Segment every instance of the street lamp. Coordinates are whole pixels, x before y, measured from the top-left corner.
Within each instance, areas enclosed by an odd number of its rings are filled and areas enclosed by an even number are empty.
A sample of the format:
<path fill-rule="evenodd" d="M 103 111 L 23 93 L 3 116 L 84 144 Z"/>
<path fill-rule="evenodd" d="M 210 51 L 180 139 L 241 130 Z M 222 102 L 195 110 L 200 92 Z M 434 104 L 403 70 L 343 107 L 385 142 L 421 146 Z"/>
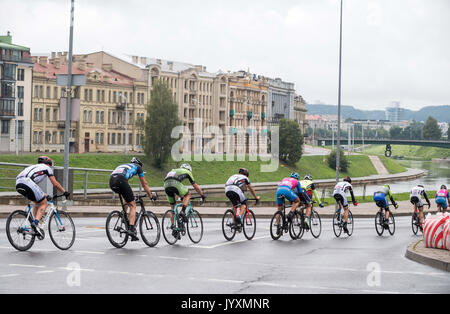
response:
<path fill-rule="evenodd" d="M 343 4 L 343 0 L 341 0 L 340 5 L 340 37 L 339 60 L 339 77 L 338 100 L 338 120 L 337 141 L 337 145 L 336 168 L 336 183 L 340 182 L 339 181 L 340 163 L 341 139 L 341 132 L 340 128 L 341 124 L 341 98 L 342 76 L 342 30 Z"/>
<path fill-rule="evenodd" d="M 122 98 L 125 98 L 125 117 L 124 121 L 125 127 L 125 137 L 124 141 L 125 147 L 125 154 L 128 154 L 127 146 L 128 130 L 128 125 L 127 121 L 128 113 L 127 106 L 128 102 L 127 101 L 127 97 L 122 95 L 123 94 L 119 94 L 120 102 L 121 104 L 122 102 Z"/>

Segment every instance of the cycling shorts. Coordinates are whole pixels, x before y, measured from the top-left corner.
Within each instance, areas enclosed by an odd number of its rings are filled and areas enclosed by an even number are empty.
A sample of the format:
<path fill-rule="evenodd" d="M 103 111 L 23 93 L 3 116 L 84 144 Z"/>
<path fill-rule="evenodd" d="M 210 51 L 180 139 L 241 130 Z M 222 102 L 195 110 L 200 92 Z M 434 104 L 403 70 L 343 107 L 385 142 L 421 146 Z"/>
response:
<path fill-rule="evenodd" d="M 226 195 L 233 205 L 233 206 L 237 206 L 241 204 L 246 204 L 246 199 L 245 195 L 241 189 L 238 186 L 232 185 L 228 186 L 226 186 L 225 191 Z"/>
<path fill-rule="evenodd" d="M 445 210 L 448 206 L 447 199 L 444 197 L 437 197 L 436 200 L 436 204 L 444 208 Z"/>
<path fill-rule="evenodd" d="M 377 206 L 381 208 L 386 208 L 388 207 L 388 203 L 386 199 L 386 195 L 383 193 L 375 193 L 373 198 Z"/>
<path fill-rule="evenodd" d="M 335 192 L 333 196 L 335 199 L 337 203 L 341 203 L 343 207 L 347 207 L 349 205 L 348 202 L 347 198 L 345 194 L 346 193 L 340 192 Z"/>
<path fill-rule="evenodd" d="M 124 175 L 120 174 L 112 174 L 110 178 L 110 187 L 112 191 L 122 196 L 126 203 L 128 204 L 135 200 L 133 192 L 131 187 L 130 186 L 128 181 Z"/>
<path fill-rule="evenodd" d="M 188 187 L 185 186 L 180 182 L 174 179 L 169 179 L 164 182 L 164 186 L 166 195 L 168 202 L 172 205 L 176 204 L 176 202 L 175 198 L 177 195 L 181 197 L 183 197 L 187 195 L 189 191 Z"/>
<path fill-rule="evenodd" d="M 286 186 L 279 186 L 276 195 L 276 199 L 277 205 L 281 206 L 282 205 L 284 204 L 284 199 L 286 199 L 292 202 L 296 201 L 299 198 L 296 193 L 293 192 L 290 187 Z"/>
<path fill-rule="evenodd" d="M 418 208 L 420 208 L 424 207 L 424 205 L 421 198 L 416 196 L 412 196 L 410 199 L 410 201 L 413 205 L 417 205 Z"/>
<path fill-rule="evenodd" d="M 45 194 L 39 186 L 33 181 L 29 178 L 20 178 L 16 180 L 16 190 L 18 193 L 22 195 L 29 200 L 34 202 L 39 203 L 43 201 L 45 197 Z"/>

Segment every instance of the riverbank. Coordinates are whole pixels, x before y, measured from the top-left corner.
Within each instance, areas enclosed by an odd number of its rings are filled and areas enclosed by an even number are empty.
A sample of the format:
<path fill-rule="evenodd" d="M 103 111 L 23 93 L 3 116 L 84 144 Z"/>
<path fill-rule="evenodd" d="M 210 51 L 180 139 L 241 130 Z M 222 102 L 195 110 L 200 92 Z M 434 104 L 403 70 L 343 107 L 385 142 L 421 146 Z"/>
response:
<path fill-rule="evenodd" d="M 406 159 L 417 160 L 430 161 L 434 158 L 450 158 L 450 149 L 445 148 L 427 147 L 418 146 L 400 145 L 392 145 L 392 158 L 397 159 Z M 384 156 L 386 148 L 386 145 L 372 145 L 372 146 L 365 148 L 364 154 Z"/>

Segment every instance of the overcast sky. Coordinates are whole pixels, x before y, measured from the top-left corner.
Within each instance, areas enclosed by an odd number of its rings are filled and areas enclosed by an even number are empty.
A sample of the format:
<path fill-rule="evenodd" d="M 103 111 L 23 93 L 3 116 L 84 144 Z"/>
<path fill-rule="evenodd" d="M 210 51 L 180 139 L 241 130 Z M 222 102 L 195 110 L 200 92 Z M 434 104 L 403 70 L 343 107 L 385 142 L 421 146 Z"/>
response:
<path fill-rule="evenodd" d="M 210 72 L 244 69 L 262 75 L 281 78 L 296 84 L 297 91 L 310 103 L 337 104 L 339 29 L 339 0 L 159 0 L 76 0 L 74 48 L 75 54 L 103 50 L 117 54 L 126 53 L 205 65 Z M 450 105 L 450 0 L 344 0 L 343 100 L 343 104 L 365 109 L 385 108 L 391 101 L 400 101 L 403 107 L 416 110 L 426 105 Z M 0 0 L 0 34 L 11 31 L 15 43 L 30 47 L 34 53 L 68 50 L 70 0 Z"/>

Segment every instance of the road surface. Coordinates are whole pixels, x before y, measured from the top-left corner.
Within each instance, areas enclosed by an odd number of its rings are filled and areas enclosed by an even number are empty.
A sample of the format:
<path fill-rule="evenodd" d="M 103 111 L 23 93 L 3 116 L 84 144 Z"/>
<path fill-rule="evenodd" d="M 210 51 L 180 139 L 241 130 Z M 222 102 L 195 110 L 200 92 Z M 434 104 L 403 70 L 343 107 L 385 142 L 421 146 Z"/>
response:
<path fill-rule="evenodd" d="M 162 237 L 157 248 L 148 248 L 142 243 L 128 243 L 125 249 L 115 249 L 109 244 L 103 228 L 105 220 L 101 218 L 76 218 L 77 239 L 71 251 L 63 252 L 55 248 L 48 237 L 43 242 L 37 242 L 29 252 L 18 252 L 11 248 L 5 234 L 5 219 L 0 220 L 0 293 L 171 293 L 212 294 L 227 293 L 231 294 L 298 293 L 450 293 L 450 274 L 410 261 L 404 257 L 407 246 L 418 238 L 412 235 L 409 217 L 398 217 L 397 222 L 397 233 L 393 236 L 378 237 L 375 232 L 373 219 L 356 219 L 354 234 L 351 238 L 345 236 L 338 239 L 333 234 L 331 220 L 323 220 L 323 230 L 320 240 L 313 239 L 309 233 L 302 240 L 292 241 L 287 234 L 279 241 L 274 241 L 269 237 L 269 220 L 258 220 L 258 229 L 254 241 L 245 241 L 242 234 L 237 235 L 234 242 L 226 242 L 222 235 L 220 219 L 204 219 L 205 233 L 200 245 L 192 245 L 186 236 L 177 246 L 168 246 Z"/>

